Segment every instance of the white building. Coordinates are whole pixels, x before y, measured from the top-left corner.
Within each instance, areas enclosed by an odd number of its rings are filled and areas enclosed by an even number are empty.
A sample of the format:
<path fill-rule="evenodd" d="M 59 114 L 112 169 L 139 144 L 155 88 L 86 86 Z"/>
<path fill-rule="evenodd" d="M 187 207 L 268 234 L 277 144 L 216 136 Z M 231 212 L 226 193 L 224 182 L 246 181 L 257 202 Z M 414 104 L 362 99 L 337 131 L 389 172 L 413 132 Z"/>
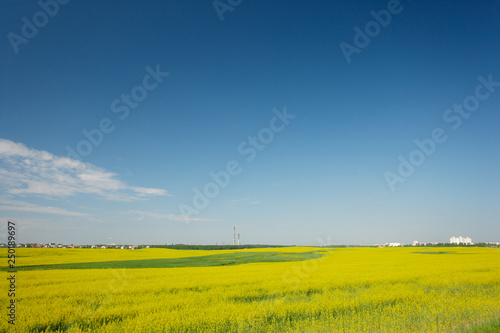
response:
<path fill-rule="evenodd" d="M 468 245 L 472 244 L 471 238 L 469 237 L 464 237 L 460 236 L 458 237 L 452 236 L 450 239 L 450 243 L 459 245 L 460 244 L 464 244 Z"/>

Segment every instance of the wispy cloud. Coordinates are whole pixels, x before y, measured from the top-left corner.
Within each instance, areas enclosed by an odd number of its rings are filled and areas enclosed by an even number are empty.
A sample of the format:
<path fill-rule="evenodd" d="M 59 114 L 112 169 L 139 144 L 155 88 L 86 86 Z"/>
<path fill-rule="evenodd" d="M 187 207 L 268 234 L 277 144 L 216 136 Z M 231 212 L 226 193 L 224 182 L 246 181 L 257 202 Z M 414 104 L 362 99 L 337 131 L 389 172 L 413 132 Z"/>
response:
<path fill-rule="evenodd" d="M 108 200 L 123 201 L 139 200 L 145 197 L 169 195 L 166 190 L 161 189 L 130 186 L 117 179 L 115 173 L 109 172 L 97 166 L 66 157 L 56 156 L 48 152 L 27 147 L 23 144 L 0 138 L 0 189 L 8 194 L 20 196 L 32 195 L 46 197 L 65 197 L 80 194 L 90 194 L 102 197 Z"/>
<path fill-rule="evenodd" d="M 88 214 L 79 212 L 70 211 L 56 207 L 48 206 L 41 206 L 29 203 L 22 201 L 12 200 L 8 200 L 0 199 L 0 211 L 20 211 L 41 213 L 50 214 L 69 216 L 79 217 L 84 216 L 88 216 Z"/>
<path fill-rule="evenodd" d="M 277 224 L 272 224 L 272 226 L 283 227 L 291 226 L 295 226 L 299 224 L 296 223 L 275 223 Z"/>
<path fill-rule="evenodd" d="M 218 221 L 222 221 L 219 219 L 202 218 L 196 217 L 190 217 L 183 215 L 168 214 L 156 212 L 137 210 L 133 210 L 126 213 L 135 215 L 137 216 L 132 219 L 136 220 L 141 221 L 146 217 L 157 219 L 174 221 L 185 222 L 199 222 Z"/>
<path fill-rule="evenodd" d="M 262 203 L 258 200 L 256 200 L 256 196 L 254 195 L 255 196 L 251 196 L 243 198 L 231 200 L 229 202 L 230 207 L 234 209 L 240 208 L 240 205 L 245 204 L 256 205 Z"/>

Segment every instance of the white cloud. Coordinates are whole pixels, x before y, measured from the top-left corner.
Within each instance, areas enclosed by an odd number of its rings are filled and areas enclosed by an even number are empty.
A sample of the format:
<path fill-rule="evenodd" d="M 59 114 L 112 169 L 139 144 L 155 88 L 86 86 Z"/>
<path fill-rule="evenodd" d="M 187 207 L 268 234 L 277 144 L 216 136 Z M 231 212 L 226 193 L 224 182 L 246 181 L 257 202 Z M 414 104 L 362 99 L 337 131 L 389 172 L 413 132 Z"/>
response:
<path fill-rule="evenodd" d="M 136 187 L 131 187 L 131 189 L 138 193 L 139 196 L 156 195 L 165 195 L 164 193 L 165 191 L 161 189 L 150 188 Z"/>
<path fill-rule="evenodd" d="M 21 211 L 41 213 L 60 215 L 81 217 L 82 216 L 88 216 L 88 214 L 79 212 L 70 211 L 56 207 L 46 206 L 41 206 L 21 201 L 13 200 L 8 200 L 0 199 L 0 211 Z"/>
<path fill-rule="evenodd" d="M 258 196 L 253 195 L 255 196 L 244 197 L 246 198 L 234 199 L 229 201 L 229 204 L 231 208 L 236 209 L 240 208 L 242 204 L 256 205 L 262 203 L 259 201 L 254 199 Z"/>
<path fill-rule="evenodd" d="M 94 165 L 65 157 L 56 156 L 48 152 L 29 148 L 23 144 L 0 138 L 0 189 L 8 194 L 21 196 L 32 195 L 48 197 L 65 197 L 80 194 L 93 194 L 104 198 L 108 200 L 125 201 L 137 200 L 149 196 L 158 196 L 169 195 L 166 190 L 161 189 L 130 186 L 115 178 L 116 174 L 105 170 Z"/>
<path fill-rule="evenodd" d="M 169 220 L 173 221 L 188 222 L 197 222 L 218 221 L 222 221 L 219 219 L 213 219 L 205 218 L 191 217 L 183 215 L 167 214 L 155 212 L 135 210 L 126 212 L 129 214 L 134 214 L 139 216 L 132 219 L 134 220 L 141 221 L 146 217 L 157 219 Z"/>
<path fill-rule="evenodd" d="M 246 198 L 234 199 L 229 201 L 231 204 L 238 203 L 251 200 L 251 197 L 244 197 Z"/>
<path fill-rule="evenodd" d="M 277 224 L 272 224 L 272 226 L 282 227 L 291 226 L 295 226 L 298 224 L 296 223 L 275 223 Z"/>

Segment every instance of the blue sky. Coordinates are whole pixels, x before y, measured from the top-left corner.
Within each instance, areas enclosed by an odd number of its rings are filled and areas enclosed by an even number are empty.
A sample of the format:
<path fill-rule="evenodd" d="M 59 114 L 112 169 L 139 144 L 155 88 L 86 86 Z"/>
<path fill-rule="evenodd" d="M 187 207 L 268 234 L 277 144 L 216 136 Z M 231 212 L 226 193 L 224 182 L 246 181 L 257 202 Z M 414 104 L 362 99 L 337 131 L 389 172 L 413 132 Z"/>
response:
<path fill-rule="evenodd" d="M 23 1 L 1 2 L 0 89 L 0 214 L 2 238 L 8 218 L 17 222 L 20 242 L 185 244 L 231 244 L 234 225 L 243 243 L 294 244 L 363 244 L 422 241 L 448 241 L 451 236 L 469 236 L 475 241 L 500 241 L 499 138 L 500 66 L 500 4 L 495 1 L 469 2 L 443 1 L 219 1 L 179 1 Z M 413 141 L 430 142 L 436 129 L 447 139 L 430 144 L 428 155 Z M 232 172 L 219 186 L 209 175 L 226 171 L 229 162 Z M 205 188 L 213 191 L 202 206 L 193 204 L 197 189 L 206 197 Z M 411 174 L 401 174 L 401 157 L 414 168 Z M 358 50 L 346 57 L 341 47 L 343 42 Z M 454 106 L 466 103 L 468 110 L 454 111 Z M 372 12 L 386 20 L 384 24 L 377 23 Z M 81 132 L 91 133 L 94 143 Z"/>

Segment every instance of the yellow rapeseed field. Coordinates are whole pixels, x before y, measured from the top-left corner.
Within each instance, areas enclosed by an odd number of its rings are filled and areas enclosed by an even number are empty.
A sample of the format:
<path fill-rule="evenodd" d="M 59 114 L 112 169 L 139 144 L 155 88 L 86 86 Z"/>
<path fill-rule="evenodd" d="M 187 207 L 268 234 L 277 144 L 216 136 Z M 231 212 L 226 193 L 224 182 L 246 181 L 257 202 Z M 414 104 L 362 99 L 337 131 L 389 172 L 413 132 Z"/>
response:
<path fill-rule="evenodd" d="M 23 271 L 20 266 L 17 276 L 17 311 L 16 332 L 372 332 L 448 332 L 500 317 L 500 253 L 498 249 L 476 248 L 350 248 L 334 249 L 293 247 L 289 248 L 216 251 L 186 251 L 163 249 L 123 250 L 79 249 L 17 249 L 18 265 L 30 265 L 186 257 L 228 253 L 270 251 L 288 253 L 295 252 L 322 251 L 323 257 L 304 261 L 253 263 L 227 266 L 126 269 L 52 269 Z M 4 318 L 0 325 L 0 331 L 8 332 L 11 327 Z M 2 291 L 2 308 L 5 309 L 7 293 Z M 2 278 L 2 290 L 7 290 L 7 280 Z"/>

